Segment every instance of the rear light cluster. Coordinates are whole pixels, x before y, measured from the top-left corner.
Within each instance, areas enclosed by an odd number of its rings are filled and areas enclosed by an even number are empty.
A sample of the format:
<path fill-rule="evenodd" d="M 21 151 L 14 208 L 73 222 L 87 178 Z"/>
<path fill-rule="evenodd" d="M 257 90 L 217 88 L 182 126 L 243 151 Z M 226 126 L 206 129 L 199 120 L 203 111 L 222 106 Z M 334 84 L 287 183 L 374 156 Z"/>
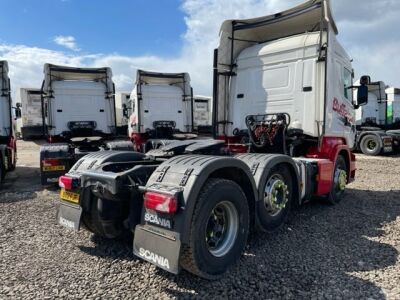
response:
<path fill-rule="evenodd" d="M 178 206 L 178 202 L 176 197 L 171 195 L 162 194 L 153 192 L 146 192 L 144 195 L 144 204 L 145 208 L 157 211 L 157 212 L 169 214 L 175 214 L 177 210 Z"/>
<path fill-rule="evenodd" d="M 56 166 L 60 165 L 60 160 L 56 159 L 45 159 L 47 160 L 42 160 L 42 165 L 45 167 Z"/>
<path fill-rule="evenodd" d="M 59 184 L 60 188 L 65 188 L 63 189 L 70 190 L 75 189 L 79 187 L 79 183 L 80 183 L 78 178 L 74 178 L 67 176 L 60 176 L 59 179 Z"/>

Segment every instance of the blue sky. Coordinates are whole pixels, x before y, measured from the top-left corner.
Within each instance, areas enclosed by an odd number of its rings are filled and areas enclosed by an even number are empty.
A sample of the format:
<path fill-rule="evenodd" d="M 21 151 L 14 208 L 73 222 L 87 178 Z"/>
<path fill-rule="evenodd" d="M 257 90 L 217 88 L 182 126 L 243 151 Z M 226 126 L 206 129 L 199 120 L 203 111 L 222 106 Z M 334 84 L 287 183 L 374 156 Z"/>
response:
<path fill-rule="evenodd" d="M 1 0 L 1 5 L 2 15 L 0 19 L 0 37 L 3 42 L 41 47 L 56 50 L 62 50 L 62 47 L 53 42 L 55 36 L 73 36 L 81 51 L 93 53 L 118 53 L 124 55 L 136 55 L 148 53 L 167 56 L 176 54 L 182 47 L 181 35 L 185 32 L 184 11 L 180 8 L 181 0 L 117 0 L 113 1 L 101 0 Z"/>
<path fill-rule="evenodd" d="M 48 63 L 71 66 L 90 67 L 111 67 L 114 75 L 113 79 L 118 91 L 130 91 L 134 86 L 136 70 L 141 69 L 163 72 L 189 72 L 195 94 L 211 95 L 212 87 L 212 61 L 213 49 L 218 46 L 220 24 L 226 19 L 247 18 L 273 14 L 303 2 L 302 0 L 107 0 L 0 0 L 1 15 L 0 20 L 0 58 L 9 61 L 10 75 L 14 93 L 19 87 L 40 87 L 43 77 L 43 64 Z M 357 77 L 366 74 L 370 74 L 373 80 L 383 80 L 390 86 L 400 87 L 400 57 L 399 53 L 400 49 L 400 0 L 331 0 L 333 11 L 339 30 L 339 39 L 349 54 L 354 60 L 353 66 Z"/>

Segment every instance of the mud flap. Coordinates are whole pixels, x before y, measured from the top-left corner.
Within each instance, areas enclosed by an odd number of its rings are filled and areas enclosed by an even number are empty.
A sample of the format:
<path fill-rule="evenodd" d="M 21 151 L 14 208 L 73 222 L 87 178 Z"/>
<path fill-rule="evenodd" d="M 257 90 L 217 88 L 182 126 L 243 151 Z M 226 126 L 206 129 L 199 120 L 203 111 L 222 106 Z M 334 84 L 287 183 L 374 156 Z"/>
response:
<path fill-rule="evenodd" d="M 82 207 L 78 205 L 70 204 L 65 202 L 61 202 L 58 208 L 57 215 L 57 223 L 69 229 L 71 229 L 75 231 L 79 231 L 82 213 Z"/>
<path fill-rule="evenodd" d="M 171 273 L 178 274 L 180 270 L 179 263 L 181 243 L 178 233 L 164 230 L 144 225 L 145 226 L 137 225 L 135 231 L 133 246 L 133 250 L 135 255 Z"/>

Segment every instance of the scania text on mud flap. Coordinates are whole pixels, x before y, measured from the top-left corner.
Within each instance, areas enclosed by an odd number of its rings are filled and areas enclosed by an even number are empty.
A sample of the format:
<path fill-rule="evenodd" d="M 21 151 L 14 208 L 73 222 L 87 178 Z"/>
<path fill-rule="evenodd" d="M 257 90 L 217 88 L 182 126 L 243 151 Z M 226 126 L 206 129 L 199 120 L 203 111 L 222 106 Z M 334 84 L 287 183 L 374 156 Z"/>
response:
<path fill-rule="evenodd" d="M 133 251 L 137 256 L 172 273 L 178 273 L 182 268 L 199 276 L 210 279 L 219 277 L 239 259 L 245 248 L 250 230 L 272 231 L 282 226 L 289 217 L 292 207 L 300 205 L 314 196 L 324 197 L 331 205 L 339 203 L 343 197 L 346 185 L 355 179 L 355 157 L 350 150 L 354 145 L 356 133 L 352 129 L 354 106 L 365 103 L 368 96 L 360 92 L 357 103 L 352 103 L 346 89 L 338 89 L 345 83 L 346 70 L 352 71 L 351 60 L 336 39 L 337 30 L 327 0 L 313 0 L 275 15 L 246 20 L 228 20 L 222 24 L 220 46 L 215 52 L 214 66 L 213 125 L 215 140 L 196 140 L 174 141 L 145 153 L 105 152 L 99 157 L 93 154 L 83 157 L 66 176 L 79 178 L 80 207 L 82 211 L 82 223 L 93 233 L 111 238 L 127 232 L 134 232 Z M 361 85 L 359 91 L 365 91 L 365 85 Z M 74 216 L 79 216 L 78 209 Z"/>
<path fill-rule="evenodd" d="M 14 170 L 16 166 L 16 145 L 15 128 L 14 119 L 12 115 L 12 106 L 11 91 L 10 80 L 8 76 L 8 65 L 7 61 L 0 61 L 0 186 L 3 181 L 7 172 Z M 19 106 L 14 108 L 16 119 L 20 118 L 20 109 Z"/>
<path fill-rule="evenodd" d="M 114 141 L 116 133 L 116 116 L 114 95 L 115 89 L 110 68 L 75 68 L 45 64 L 44 69 L 44 79 L 41 90 L 41 104 L 42 130 L 49 143 L 42 146 L 40 150 L 40 172 L 42 185 L 58 183 L 58 177 L 65 174 L 79 158 L 91 152 L 107 150 L 123 150 L 134 149 L 130 140 Z"/>

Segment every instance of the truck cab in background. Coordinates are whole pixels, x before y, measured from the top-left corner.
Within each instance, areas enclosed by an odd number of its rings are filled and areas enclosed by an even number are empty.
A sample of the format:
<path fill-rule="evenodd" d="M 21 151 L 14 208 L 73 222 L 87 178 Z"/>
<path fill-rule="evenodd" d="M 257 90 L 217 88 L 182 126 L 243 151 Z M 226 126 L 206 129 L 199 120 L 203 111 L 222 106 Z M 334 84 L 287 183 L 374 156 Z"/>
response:
<path fill-rule="evenodd" d="M 11 91 L 10 80 L 8 76 L 8 65 L 7 61 L 0 61 L 0 184 L 2 183 L 7 172 L 14 170 L 16 166 L 16 154 L 17 150 L 15 132 L 15 124 L 12 112 L 12 106 Z M 14 108 L 16 117 L 20 117 L 20 111 L 18 107 Z"/>
<path fill-rule="evenodd" d="M 115 149 L 132 149 L 131 141 L 111 141 L 116 136 L 116 129 L 115 102 L 114 97 L 115 89 L 110 68 L 77 68 L 44 64 L 44 79 L 41 90 L 42 96 L 42 109 L 43 131 L 49 143 L 42 146 L 40 152 L 41 181 L 43 185 L 57 183 L 60 176 L 66 173 L 77 160 L 88 153 Z"/>
<path fill-rule="evenodd" d="M 195 95 L 193 98 L 193 115 L 194 115 L 193 119 L 194 125 L 193 123 L 194 130 L 200 134 L 212 134 L 212 98 L 207 96 Z"/>
<path fill-rule="evenodd" d="M 128 133 L 128 128 L 129 118 L 131 114 L 131 106 L 130 93 L 128 92 L 117 92 L 115 95 L 116 118 L 116 130 L 118 135 L 122 135 L 126 136 Z"/>
<path fill-rule="evenodd" d="M 25 140 L 30 139 L 39 138 L 43 138 L 43 129 L 42 106 L 42 94 L 40 89 L 30 88 L 20 88 L 17 92 L 16 99 L 17 97 L 17 106 L 20 106 L 21 112 L 21 118 L 16 119 L 17 125 L 17 137 Z"/>
<path fill-rule="evenodd" d="M 356 144 L 356 149 L 367 155 L 376 155 L 390 153 L 399 149 L 400 143 L 399 116 L 398 105 L 395 100 L 395 88 L 388 89 L 386 85 L 383 81 L 372 82 L 369 76 L 364 76 L 363 83 L 367 88 L 368 98 L 368 102 L 356 109 L 356 127 L 357 131 Z M 354 89 L 354 96 L 358 97 L 359 89 Z M 355 87 L 360 87 L 360 81 L 356 81 Z"/>
<path fill-rule="evenodd" d="M 132 113 L 129 120 L 129 136 L 134 144 L 135 149 L 140 152 L 145 152 L 157 146 L 156 144 L 165 143 L 165 140 L 194 138 L 193 131 L 193 94 L 190 82 L 190 77 L 188 73 L 161 73 L 138 70 L 136 78 L 136 84 L 131 94 L 131 109 Z"/>

